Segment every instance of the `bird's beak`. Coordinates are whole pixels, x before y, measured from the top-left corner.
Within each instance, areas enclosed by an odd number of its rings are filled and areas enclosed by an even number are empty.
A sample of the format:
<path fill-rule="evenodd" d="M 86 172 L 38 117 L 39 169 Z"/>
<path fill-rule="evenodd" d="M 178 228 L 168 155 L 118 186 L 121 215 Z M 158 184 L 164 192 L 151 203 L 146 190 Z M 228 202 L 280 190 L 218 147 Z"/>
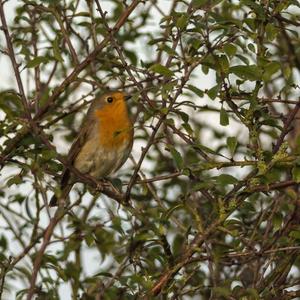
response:
<path fill-rule="evenodd" d="M 125 95 L 124 99 L 126 100 L 124 101 L 127 101 L 131 98 L 133 97 L 130 95 Z"/>

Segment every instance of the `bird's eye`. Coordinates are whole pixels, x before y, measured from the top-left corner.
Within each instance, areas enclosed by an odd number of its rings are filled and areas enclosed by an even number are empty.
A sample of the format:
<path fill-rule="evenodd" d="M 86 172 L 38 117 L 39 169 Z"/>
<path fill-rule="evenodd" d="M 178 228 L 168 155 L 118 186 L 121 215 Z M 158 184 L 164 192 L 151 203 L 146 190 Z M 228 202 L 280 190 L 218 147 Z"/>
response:
<path fill-rule="evenodd" d="M 107 97 L 107 99 L 106 99 L 108 103 L 112 103 L 113 102 L 113 98 L 111 97 Z"/>

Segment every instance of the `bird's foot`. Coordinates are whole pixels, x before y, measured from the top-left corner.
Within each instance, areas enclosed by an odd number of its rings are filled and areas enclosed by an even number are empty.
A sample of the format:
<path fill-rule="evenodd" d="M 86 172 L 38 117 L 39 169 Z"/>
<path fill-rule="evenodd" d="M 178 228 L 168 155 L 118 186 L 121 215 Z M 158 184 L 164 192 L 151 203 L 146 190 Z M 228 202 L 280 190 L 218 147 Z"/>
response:
<path fill-rule="evenodd" d="M 102 179 L 101 179 L 97 181 L 96 189 L 98 192 L 102 192 L 106 183 L 106 180 Z"/>

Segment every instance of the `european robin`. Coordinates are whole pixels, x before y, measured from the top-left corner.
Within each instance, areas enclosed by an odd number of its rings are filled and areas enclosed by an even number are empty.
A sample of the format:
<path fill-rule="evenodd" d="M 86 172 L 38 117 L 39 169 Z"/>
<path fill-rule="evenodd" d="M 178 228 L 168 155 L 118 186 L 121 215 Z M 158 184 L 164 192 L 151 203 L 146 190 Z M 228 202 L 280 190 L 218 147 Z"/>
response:
<path fill-rule="evenodd" d="M 93 100 L 76 139 L 70 149 L 68 156 L 69 163 L 79 170 L 82 174 L 87 174 L 97 179 L 102 179 L 118 170 L 124 163 L 130 154 L 133 142 L 133 127 L 129 117 L 126 102 L 131 97 L 121 92 L 120 91 L 107 93 Z M 56 206 L 59 199 L 65 199 L 69 193 L 76 180 L 66 167 L 62 174 L 61 185 L 61 195 L 58 200 L 54 194 L 50 202 L 49 206 Z"/>

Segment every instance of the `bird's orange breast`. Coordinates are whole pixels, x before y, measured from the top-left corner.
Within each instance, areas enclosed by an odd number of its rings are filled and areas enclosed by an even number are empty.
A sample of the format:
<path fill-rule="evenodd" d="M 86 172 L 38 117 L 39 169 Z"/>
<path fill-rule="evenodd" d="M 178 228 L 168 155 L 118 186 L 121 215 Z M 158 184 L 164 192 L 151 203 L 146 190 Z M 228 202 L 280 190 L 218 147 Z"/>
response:
<path fill-rule="evenodd" d="M 121 147 L 124 143 L 129 142 L 132 138 L 132 125 L 128 115 L 126 104 L 121 102 L 113 106 L 107 106 L 95 111 L 96 116 L 98 120 L 98 126 L 100 143 L 103 147 L 108 148 L 116 148 Z"/>

